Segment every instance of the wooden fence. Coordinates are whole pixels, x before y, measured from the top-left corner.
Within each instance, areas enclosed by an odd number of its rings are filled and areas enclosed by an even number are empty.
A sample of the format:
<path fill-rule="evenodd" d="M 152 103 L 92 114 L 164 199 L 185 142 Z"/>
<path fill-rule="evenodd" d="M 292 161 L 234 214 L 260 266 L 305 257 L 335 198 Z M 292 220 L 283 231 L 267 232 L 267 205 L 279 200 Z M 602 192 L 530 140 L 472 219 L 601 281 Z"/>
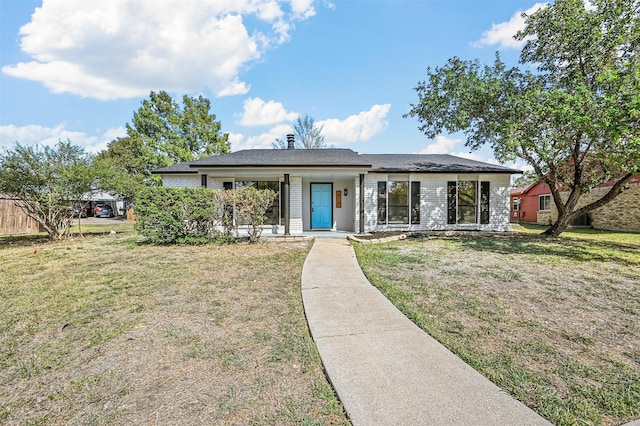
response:
<path fill-rule="evenodd" d="M 15 205 L 14 200 L 0 195 L 0 235 L 7 235 L 33 233 L 39 232 L 39 224 L 34 220 L 26 215 L 20 208 Z"/>

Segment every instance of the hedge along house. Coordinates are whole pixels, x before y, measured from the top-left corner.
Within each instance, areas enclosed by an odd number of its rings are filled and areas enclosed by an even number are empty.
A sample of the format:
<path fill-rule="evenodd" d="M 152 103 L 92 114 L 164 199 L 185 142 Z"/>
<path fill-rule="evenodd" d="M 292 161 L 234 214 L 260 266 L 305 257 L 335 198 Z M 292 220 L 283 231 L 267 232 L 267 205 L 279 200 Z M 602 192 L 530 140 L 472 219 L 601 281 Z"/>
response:
<path fill-rule="evenodd" d="M 305 232 L 322 230 L 343 231 L 363 234 L 376 231 L 476 230 L 493 231 L 509 231 L 509 188 L 511 175 L 520 171 L 500 166 L 447 155 L 399 154 L 360 154 L 349 149 L 294 149 L 293 135 L 287 135 L 289 149 L 253 149 L 234 152 L 226 155 L 210 157 L 163 168 L 153 171 L 161 176 L 164 186 L 202 186 L 214 189 L 230 189 L 250 185 L 260 189 L 269 188 L 278 193 L 278 198 L 267 212 L 267 224 L 279 226 L 285 234 L 301 234 Z"/>

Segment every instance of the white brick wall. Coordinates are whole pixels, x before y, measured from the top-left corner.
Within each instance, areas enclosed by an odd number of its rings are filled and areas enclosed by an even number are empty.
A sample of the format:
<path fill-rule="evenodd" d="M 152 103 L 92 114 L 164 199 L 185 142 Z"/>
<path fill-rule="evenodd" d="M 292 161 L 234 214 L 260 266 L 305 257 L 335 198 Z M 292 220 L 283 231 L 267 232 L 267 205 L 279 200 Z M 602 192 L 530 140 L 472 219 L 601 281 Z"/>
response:
<path fill-rule="evenodd" d="M 201 184 L 201 179 L 199 175 L 195 174 L 187 174 L 183 175 L 177 174 L 173 174 L 169 175 L 162 175 L 163 186 L 172 187 L 199 187 Z"/>
<path fill-rule="evenodd" d="M 462 176 L 442 174 L 418 175 L 410 175 L 407 180 L 420 182 L 420 196 L 421 200 L 420 219 L 420 224 L 412 225 L 377 225 L 377 183 L 388 179 L 389 175 L 381 174 L 370 174 L 365 176 L 365 232 L 380 231 L 394 229 L 412 230 L 416 231 L 427 230 L 445 230 L 468 229 L 494 231 L 509 231 L 509 186 L 510 176 L 501 174 L 489 175 Z M 477 180 L 490 182 L 490 224 L 479 224 L 451 225 L 447 223 L 447 182 L 458 180 Z M 356 204 L 356 230 L 359 230 L 359 210 Z M 360 196 L 357 189 L 355 195 Z"/>
<path fill-rule="evenodd" d="M 302 178 L 297 176 L 290 176 L 290 234 L 302 234 L 303 230 L 303 220 L 302 205 L 303 201 L 302 194 Z"/>

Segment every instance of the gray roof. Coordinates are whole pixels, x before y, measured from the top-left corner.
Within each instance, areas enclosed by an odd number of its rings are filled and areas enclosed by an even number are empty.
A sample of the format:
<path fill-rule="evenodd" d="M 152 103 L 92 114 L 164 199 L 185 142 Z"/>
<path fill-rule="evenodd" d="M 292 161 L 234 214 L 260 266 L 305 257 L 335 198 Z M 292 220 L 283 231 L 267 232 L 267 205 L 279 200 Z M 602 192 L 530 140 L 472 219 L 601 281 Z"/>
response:
<path fill-rule="evenodd" d="M 293 150 L 269 149 L 252 149 L 238 151 L 225 155 L 209 157 L 154 170 L 155 174 L 184 173 L 197 173 L 197 168 L 204 168 L 229 167 L 233 168 L 294 167 L 337 167 L 364 168 L 371 172 L 392 173 L 457 173 L 465 172 L 476 173 L 521 173 L 519 170 L 444 154 L 360 154 L 349 149 L 314 149 L 310 150 L 302 149 Z"/>
<path fill-rule="evenodd" d="M 349 149 L 296 149 L 292 150 L 286 149 L 252 149 L 234 152 L 223 156 L 214 156 L 190 162 L 192 167 L 218 167 L 222 166 L 243 167 L 279 167 L 283 166 L 292 167 L 324 167 L 328 166 L 337 167 L 370 167 L 370 163 L 366 162 L 361 155 Z"/>
<path fill-rule="evenodd" d="M 521 171 L 505 167 L 446 154 L 364 154 L 360 156 L 369 159 L 372 165 L 370 172 L 391 173 L 463 173 L 467 172 L 472 173 L 521 173 Z"/>

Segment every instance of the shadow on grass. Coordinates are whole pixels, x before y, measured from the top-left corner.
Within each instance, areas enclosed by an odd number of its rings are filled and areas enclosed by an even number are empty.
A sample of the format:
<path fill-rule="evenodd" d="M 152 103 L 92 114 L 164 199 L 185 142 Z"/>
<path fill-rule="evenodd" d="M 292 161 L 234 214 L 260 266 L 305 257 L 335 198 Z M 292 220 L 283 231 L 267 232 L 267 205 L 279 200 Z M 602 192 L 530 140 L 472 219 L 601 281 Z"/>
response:
<path fill-rule="evenodd" d="M 502 235 L 498 234 L 490 237 L 482 236 L 466 236 L 444 237 L 448 240 L 457 242 L 463 247 L 470 250 L 520 255 L 525 254 L 541 256 L 556 256 L 570 260 L 582 262 L 595 261 L 614 262 L 632 265 L 640 265 L 640 246 L 636 245 L 607 241 L 599 241 L 575 238 L 552 238 L 535 234 L 512 234 Z"/>

